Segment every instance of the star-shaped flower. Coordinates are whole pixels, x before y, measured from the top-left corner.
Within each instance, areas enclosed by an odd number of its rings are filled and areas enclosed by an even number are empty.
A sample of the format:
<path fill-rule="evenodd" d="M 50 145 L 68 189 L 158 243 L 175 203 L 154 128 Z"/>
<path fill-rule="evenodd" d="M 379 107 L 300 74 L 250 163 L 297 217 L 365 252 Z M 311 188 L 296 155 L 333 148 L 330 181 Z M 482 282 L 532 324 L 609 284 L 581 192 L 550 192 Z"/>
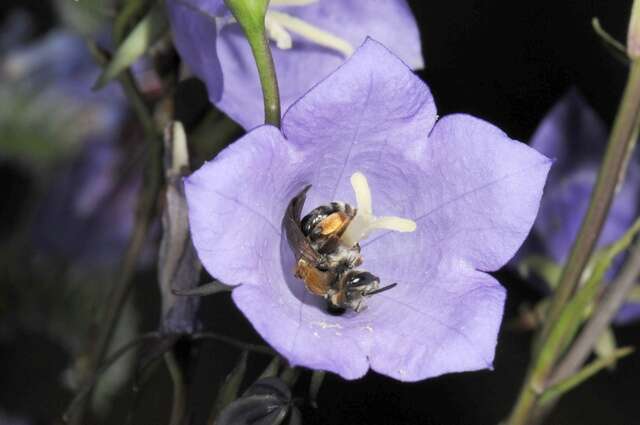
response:
<path fill-rule="evenodd" d="M 268 33 L 273 41 L 272 52 L 279 82 L 283 111 L 313 86 L 332 72 L 369 36 L 381 41 L 415 70 L 423 67 L 419 31 L 406 0 L 272 0 L 266 21 Z M 256 66 L 251 51 L 239 25 L 235 22 L 221 0 L 167 0 L 175 44 L 182 58 L 196 76 L 206 83 L 211 102 L 244 127 L 250 129 L 262 124 L 264 117 L 263 106 L 260 101 L 262 94 Z"/>
<path fill-rule="evenodd" d="M 542 121 L 532 137 L 531 146 L 542 153 L 555 160 L 553 169 L 549 175 L 549 183 L 541 204 L 540 213 L 535 223 L 533 232 L 534 240 L 527 244 L 527 253 L 547 256 L 554 262 L 561 265 L 566 261 L 589 205 L 591 193 L 595 185 L 598 171 L 606 147 L 607 131 L 604 123 L 576 90 L 572 89 L 557 103 Z M 635 157 L 629 164 L 627 178 L 617 192 L 597 246 L 602 247 L 619 239 L 632 224 L 638 215 L 638 206 L 640 191 L 640 168 Z M 626 322 L 640 315 L 640 304 L 626 304 L 617 316 L 617 322 Z M 613 272 L 619 268 L 620 260 L 615 265 Z"/>
<path fill-rule="evenodd" d="M 345 64 L 292 105 L 283 117 L 282 132 L 270 125 L 256 128 L 185 180 L 192 236 L 202 263 L 212 276 L 235 286 L 232 298 L 263 338 L 293 364 L 331 371 L 351 380 L 363 376 L 369 368 L 402 381 L 414 381 L 451 372 L 491 368 L 506 292 L 488 272 L 497 270 L 511 258 L 528 234 L 535 218 L 551 161 L 485 121 L 466 115 L 450 115 L 437 120 L 435 102 L 427 86 L 397 57 L 376 41 L 367 40 Z M 414 232 L 375 231 L 359 243 L 364 261 L 361 267 L 380 277 L 381 285 L 397 283 L 396 287 L 369 298 L 367 309 L 338 316 L 328 315 L 323 298 L 311 294 L 294 274 L 295 259 L 281 225 L 288 203 L 306 186 L 311 184 L 302 215 L 332 201 L 344 201 L 353 206 L 367 201 L 356 202 L 350 179 L 358 171 L 368 179 L 373 212 L 377 215 L 409 217 L 417 224 Z"/>

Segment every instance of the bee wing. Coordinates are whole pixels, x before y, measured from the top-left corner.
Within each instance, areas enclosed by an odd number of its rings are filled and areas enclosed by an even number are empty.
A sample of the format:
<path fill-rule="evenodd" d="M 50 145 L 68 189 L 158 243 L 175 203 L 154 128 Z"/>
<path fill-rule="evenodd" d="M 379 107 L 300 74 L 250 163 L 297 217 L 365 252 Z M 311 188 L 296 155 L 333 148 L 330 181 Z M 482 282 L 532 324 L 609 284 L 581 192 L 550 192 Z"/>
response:
<path fill-rule="evenodd" d="M 318 254 L 313 248 L 310 243 L 301 230 L 301 214 L 306 198 L 306 194 L 312 185 L 306 185 L 290 202 L 286 210 L 283 220 L 283 226 L 285 230 L 288 242 L 291 248 L 296 256 L 296 260 L 303 258 L 311 264 L 316 264 L 321 260 Z"/>

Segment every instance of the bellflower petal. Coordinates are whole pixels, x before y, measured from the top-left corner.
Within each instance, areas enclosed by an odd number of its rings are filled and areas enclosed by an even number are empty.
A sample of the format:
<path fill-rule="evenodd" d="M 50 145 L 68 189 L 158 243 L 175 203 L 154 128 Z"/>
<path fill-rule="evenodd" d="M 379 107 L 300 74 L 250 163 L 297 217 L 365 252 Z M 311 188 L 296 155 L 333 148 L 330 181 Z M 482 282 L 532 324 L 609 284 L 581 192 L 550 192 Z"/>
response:
<path fill-rule="evenodd" d="M 167 5 L 170 22 L 173 29 L 173 38 L 175 46 L 189 66 L 194 74 L 206 82 L 210 100 L 217 104 L 220 100 L 223 88 L 222 71 L 217 52 L 217 37 L 218 29 L 215 17 L 224 13 L 224 4 L 222 0 L 167 0 Z M 213 78 L 207 78 L 210 74 Z"/>
<path fill-rule="evenodd" d="M 549 256 L 554 262 L 561 264 L 566 261 L 589 205 L 591 193 L 596 182 L 598 170 L 606 146 L 607 132 L 604 123 L 576 90 L 572 89 L 557 103 L 543 120 L 534 134 L 531 143 L 532 147 L 556 160 L 549 176 L 549 183 L 543 199 L 533 232 L 537 240 L 527 244 L 528 252 Z M 605 246 L 620 238 L 631 225 L 638 215 L 638 206 L 640 191 L 640 168 L 636 157 L 629 164 L 627 178 L 618 190 L 596 247 Z M 640 305 L 627 305 L 618 321 L 625 322 L 635 315 L 640 317 Z M 614 275 L 621 263 L 618 259 L 608 277 Z"/>
<path fill-rule="evenodd" d="M 247 130 L 262 124 L 264 115 L 262 102 L 257 101 L 262 95 L 257 69 L 249 46 L 239 26 L 227 24 L 217 25 L 214 16 L 222 17 L 223 13 L 211 0 L 168 0 L 176 46 L 182 57 L 196 75 L 206 83 L 211 101 Z M 419 32 L 414 18 L 405 0 L 320 0 L 305 6 L 285 7 L 270 6 L 272 10 L 283 12 L 343 39 L 354 47 L 359 46 L 367 36 L 371 36 L 387 46 L 415 70 L 423 67 Z M 283 111 L 287 109 L 293 102 L 339 66 L 346 59 L 338 51 L 323 47 L 291 31 L 293 43 L 290 49 L 282 50 L 273 45 L 272 52 L 278 78 Z M 183 6 L 188 1 L 192 7 Z"/>
<path fill-rule="evenodd" d="M 293 364 L 332 371 L 350 380 L 364 375 L 369 368 L 403 381 L 414 381 L 447 373 L 491 367 L 504 303 L 505 291 L 488 273 L 507 262 L 525 238 L 536 215 L 550 160 L 483 121 L 466 115 L 447 116 L 436 123 L 436 108 L 429 89 L 401 60 L 376 41 L 368 40 L 336 71 L 294 104 L 283 117 L 282 132 L 266 125 L 253 130 L 185 180 L 193 240 L 204 267 L 215 277 L 235 286 L 232 299 L 266 340 Z M 381 278 L 382 285 L 397 282 L 397 287 L 370 298 L 368 309 L 339 316 L 328 315 L 321 297 L 313 296 L 293 274 L 295 259 L 280 226 L 288 203 L 306 184 L 311 184 L 303 214 L 318 206 L 337 199 L 356 205 L 349 177 L 358 170 L 369 180 L 376 214 L 409 217 L 418 223 L 413 233 L 380 232 L 361 242 L 365 268 Z"/>

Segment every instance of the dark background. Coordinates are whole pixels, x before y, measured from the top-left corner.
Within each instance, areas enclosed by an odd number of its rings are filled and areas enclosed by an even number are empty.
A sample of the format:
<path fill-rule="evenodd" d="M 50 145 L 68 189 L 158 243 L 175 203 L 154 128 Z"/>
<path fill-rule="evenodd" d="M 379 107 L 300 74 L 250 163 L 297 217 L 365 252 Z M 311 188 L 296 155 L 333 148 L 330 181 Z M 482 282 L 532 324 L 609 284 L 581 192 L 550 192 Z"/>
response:
<path fill-rule="evenodd" d="M 607 123 L 611 123 L 626 77 L 626 67 L 608 52 L 591 29 L 591 17 L 599 17 L 603 27 L 624 42 L 631 1 L 597 0 L 523 2 L 511 0 L 468 0 L 464 1 L 411 1 L 421 30 L 426 69 L 419 73 L 431 87 L 441 115 L 456 112 L 470 113 L 492 122 L 516 139 L 527 141 L 545 113 L 571 87 L 576 85 Z M 494 371 L 455 374 L 412 384 L 403 384 L 373 373 L 358 381 L 348 382 L 329 375 L 320 393 L 318 409 L 304 408 L 305 424 L 428 424 L 432 425 L 495 424 L 506 416 L 518 393 L 528 360 L 530 334 L 503 328 L 498 345 Z M 34 412 L 41 423 L 49 423 L 66 403 L 69 393 L 59 387 L 57 375 L 69 359 L 53 345 L 32 333 L 18 333 L 9 346 L 0 340 L 0 407 L 9 412 L 25 413 Z M 548 424 L 640 424 L 638 412 L 638 386 L 640 382 L 640 355 L 634 354 L 621 362 L 614 372 L 603 372 L 564 398 L 548 420 Z M 238 352 L 225 346 L 206 344 L 201 351 L 201 373 L 198 382 L 200 404 L 210 400 L 217 384 L 231 367 Z M 138 403 L 135 424 L 159 424 L 167 422 L 170 397 L 167 375 L 160 371 L 146 388 Z M 206 325 L 213 329 L 229 332 L 230 327 L 236 328 L 248 338 L 259 341 L 244 318 L 230 304 L 226 296 L 205 300 L 205 308 L 218 318 Z M 509 289 L 505 323 L 514 318 L 520 303 L 537 301 L 538 296 L 513 275 L 503 271 L 497 277 Z M 18 3 L 38 16 L 38 29 L 43 32 L 56 23 L 52 10 L 44 0 L 5 1 L 0 8 L 3 13 Z M 23 182 L 10 174 L 0 182 L 4 202 L 19 204 Z M 149 305 L 158 305 L 151 283 L 136 293 L 137 303 L 153 318 L 156 313 Z M 615 329 L 620 345 L 640 345 L 640 325 Z M 308 378 L 302 377 L 296 393 L 304 397 Z M 122 411 L 130 406 L 131 393 L 121 396 Z M 123 412 L 116 412 L 109 421 L 121 424 Z M 267 360 L 253 356 L 257 371 Z"/>

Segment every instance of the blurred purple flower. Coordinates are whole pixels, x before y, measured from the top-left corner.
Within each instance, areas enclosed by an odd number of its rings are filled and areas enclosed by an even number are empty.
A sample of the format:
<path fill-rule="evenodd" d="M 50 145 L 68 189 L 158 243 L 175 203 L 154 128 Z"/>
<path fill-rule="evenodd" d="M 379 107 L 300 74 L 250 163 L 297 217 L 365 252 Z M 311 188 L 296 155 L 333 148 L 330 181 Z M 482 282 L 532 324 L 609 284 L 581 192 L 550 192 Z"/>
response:
<path fill-rule="evenodd" d="M 392 50 L 413 69 L 423 68 L 419 31 L 406 0 L 319 0 L 315 1 L 287 0 L 272 0 L 267 18 L 268 29 L 275 42 L 272 51 L 278 77 L 283 111 L 322 79 L 334 71 L 367 36 L 375 38 Z M 264 117 L 260 84 L 255 63 L 247 41 L 221 0 L 167 0 L 175 44 L 181 56 L 195 75 L 205 82 L 212 102 L 247 130 L 262 124 Z M 309 31 L 309 25 L 325 32 L 322 36 L 299 33 Z M 284 6 L 298 2 L 297 6 Z"/>
<path fill-rule="evenodd" d="M 369 368 L 403 381 L 414 381 L 451 372 L 491 368 L 503 309 L 505 290 L 487 272 L 497 270 L 510 259 L 527 235 L 535 219 L 550 160 L 521 143 L 509 139 L 499 128 L 469 115 L 453 115 L 438 119 L 434 100 L 427 86 L 398 58 L 374 40 L 367 40 L 345 64 L 292 105 L 283 118 L 282 132 L 270 126 L 259 126 L 185 180 L 193 240 L 202 262 L 211 275 L 235 286 L 232 298 L 265 340 L 295 365 L 331 371 L 351 380 L 363 376 Z M 288 203 L 306 184 L 312 184 L 303 213 L 334 200 L 354 201 L 348 178 L 359 170 L 369 179 L 376 213 L 412 217 L 418 224 L 414 233 L 379 232 L 361 243 L 365 268 L 380 277 L 383 284 L 399 282 L 395 288 L 371 298 L 368 309 L 339 316 L 328 315 L 320 297 L 311 295 L 293 275 L 294 258 L 280 225 Z"/>
<path fill-rule="evenodd" d="M 17 49 L 4 58 L 0 69 L 7 82 L 0 87 L 18 99 L 24 99 L 25 105 L 16 118 L 24 122 L 23 126 L 37 128 L 42 134 L 19 132 L 21 139 L 12 141 L 34 147 L 22 154 L 28 161 L 43 156 L 43 151 L 55 151 L 56 155 L 45 156 L 50 160 L 45 167 L 33 167 L 32 172 L 47 179 L 43 183 L 45 195 L 38 202 L 33 229 L 34 243 L 39 254 L 93 270 L 113 267 L 118 264 L 133 226 L 134 206 L 141 177 L 139 168 L 134 163 L 135 158 L 124 138 L 139 137 L 140 133 L 132 128 L 125 129 L 128 111 L 125 98 L 115 84 L 101 91 L 95 92 L 90 89 L 101 69 L 95 64 L 82 38 L 67 31 L 56 30 L 21 49 Z M 45 134 L 49 136 L 37 144 L 32 140 Z M 0 150 L 0 157 L 8 153 L 8 148 Z M 50 133 L 44 132 L 45 128 L 59 129 Z"/>
<path fill-rule="evenodd" d="M 21 159 L 33 163 L 40 159 L 58 159 L 77 150 L 82 141 L 98 137 L 105 139 L 115 139 L 128 110 L 118 86 L 113 85 L 102 91 L 95 92 L 90 89 L 101 70 L 93 61 L 82 38 L 67 31 L 56 30 L 21 48 L 15 49 L 0 60 L 0 96 L 10 102 L 13 108 L 4 108 L 0 113 L 0 127 L 3 131 L 4 139 L 0 144 L 0 158 L 19 152 Z M 20 140 L 11 140 L 12 136 Z"/>
<path fill-rule="evenodd" d="M 526 254 L 541 254 L 547 256 L 557 264 L 563 264 L 567 259 L 583 218 L 587 211 L 591 193 L 596 181 L 599 167 L 606 147 L 607 133 L 606 126 L 577 91 L 573 88 L 555 105 L 543 120 L 532 137 L 531 146 L 545 155 L 555 160 L 543 198 L 539 215 L 534 225 L 533 232 L 535 239 L 526 243 Z M 597 246 L 602 247 L 619 239 L 632 224 L 638 215 L 638 205 L 640 190 L 640 168 L 637 161 L 632 160 L 629 165 L 627 178 L 617 193 Z M 617 322 L 627 321 L 640 314 L 640 305 L 629 304 L 620 312 Z M 614 266 L 613 273 L 621 266 L 619 260 Z"/>
<path fill-rule="evenodd" d="M 141 176 L 134 162 L 128 159 L 128 154 L 113 140 L 93 140 L 87 142 L 83 150 L 72 163 L 62 168 L 52 180 L 54 183 L 44 198 L 38 211 L 36 236 L 40 250 L 77 265 L 82 265 L 94 268 L 112 268 L 118 265 L 133 228 L 134 212 Z"/>

